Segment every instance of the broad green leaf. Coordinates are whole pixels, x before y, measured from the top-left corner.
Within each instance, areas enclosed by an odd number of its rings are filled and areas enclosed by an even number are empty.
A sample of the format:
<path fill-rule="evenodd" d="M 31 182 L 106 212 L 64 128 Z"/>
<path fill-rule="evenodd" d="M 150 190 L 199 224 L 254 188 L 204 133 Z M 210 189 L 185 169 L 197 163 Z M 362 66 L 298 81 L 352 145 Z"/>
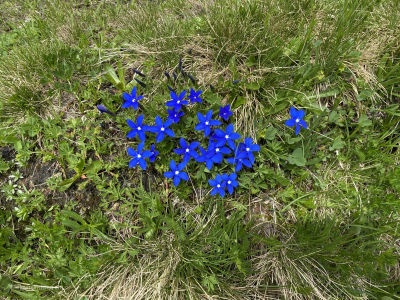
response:
<path fill-rule="evenodd" d="M 89 174 L 89 173 L 93 175 L 97 174 L 102 167 L 103 165 L 101 161 L 97 160 L 98 161 L 93 161 L 90 165 L 86 167 L 83 173 L 85 174 Z"/>
<path fill-rule="evenodd" d="M 85 160 L 82 158 L 81 158 L 74 169 L 77 172 L 75 173 L 82 174 L 83 172 L 83 171 L 85 164 Z"/>
<path fill-rule="evenodd" d="M 232 106 L 232 109 L 234 109 L 244 104 L 245 102 L 246 104 L 246 98 L 245 98 L 242 96 L 238 96 L 236 100 L 234 102 Z"/>
<path fill-rule="evenodd" d="M 246 66 L 250 67 L 251 66 L 255 65 L 256 63 L 256 59 L 254 55 L 250 55 L 246 60 L 245 62 Z"/>
<path fill-rule="evenodd" d="M 57 190 L 60 191 L 64 191 L 70 187 L 81 175 L 82 174 L 76 174 L 74 177 L 67 179 L 59 183 Z"/>
<path fill-rule="evenodd" d="M 288 160 L 290 164 L 295 164 L 298 166 L 305 166 L 306 162 L 306 160 L 303 156 L 303 152 L 302 148 L 296 148 L 290 156 L 289 154 Z"/>
<path fill-rule="evenodd" d="M 274 139 L 277 132 L 277 128 L 276 130 L 275 128 L 271 126 L 266 129 L 265 138 L 268 140 L 272 140 Z"/>
<path fill-rule="evenodd" d="M 369 118 L 365 115 L 361 115 L 358 121 L 358 123 L 360 126 L 361 127 L 367 127 L 371 125 L 372 125 L 372 121 L 368 119 Z"/>
<path fill-rule="evenodd" d="M 256 82 L 250 82 L 252 83 L 247 83 L 245 84 L 245 88 L 249 90 L 255 90 L 253 91 L 260 89 L 260 85 Z"/>
<path fill-rule="evenodd" d="M 339 136 L 338 138 L 335 139 L 331 147 L 329 147 L 330 152 L 331 151 L 335 150 L 342 149 L 345 145 L 344 141 L 341 140 Z"/>

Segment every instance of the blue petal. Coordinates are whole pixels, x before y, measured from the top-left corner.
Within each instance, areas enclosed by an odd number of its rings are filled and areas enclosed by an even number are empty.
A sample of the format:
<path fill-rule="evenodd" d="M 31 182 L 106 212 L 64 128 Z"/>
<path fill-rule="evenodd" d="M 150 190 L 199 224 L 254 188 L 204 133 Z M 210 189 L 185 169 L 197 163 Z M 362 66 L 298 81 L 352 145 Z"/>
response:
<path fill-rule="evenodd" d="M 221 137 L 225 137 L 226 134 L 223 130 L 219 129 L 215 129 L 214 131 L 217 136 L 223 138 Z"/>
<path fill-rule="evenodd" d="M 143 122 L 143 118 L 144 118 L 143 114 L 141 115 L 137 118 L 137 124 L 138 126 L 142 126 Z"/>
<path fill-rule="evenodd" d="M 222 180 L 224 181 L 228 181 L 229 180 L 229 176 L 225 173 L 223 174 L 222 175 Z"/>
<path fill-rule="evenodd" d="M 126 101 L 132 102 L 132 96 L 126 93 L 123 93 L 123 96 Z"/>
<path fill-rule="evenodd" d="M 145 133 L 141 130 L 139 132 L 138 130 L 138 135 L 140 140 L 144 142 L 146 138 L 146 137 Z"/>
<path fill-rule="evenodd" d="M 242 136 L 241 135 L 235 132 L 234 132 L 230 134 L 229 137 L 234 140 L 238 139 Z"/>
<path fill-rule="evenodd" d="M 297 122 L 296 125 L 295 131 L 296 137 L 300 131 L 300 126 Z"/>
<path fill-rule="evenodd" d="M 185 153 L 185 155 L 183 157 L 183 161 L 186 165 L 190 160 L 190 154 L 189 153 Z"/>
<path fill-rule="evenodd" d="M 238 162 L 236 166 L 235 167 L 235 172 L 239 172 L 242 168 L 242 162 Z"/>
<path fill-rule="evenodd" d="M 186 90 L 182 92 L 181 92 L 179 96 L 179 99 L 182 100 L 185 96 L 187 91 Z"/>
<path fill-rule="evenodd" d="M 211 179 L 208 180 L 210 181 L 208 181 L 210 185 L 210 186 L 215 187 L 217 184 L 215 180 Z"/>
<path fill-rule="evenodd" d="M 205 122 L 206 120 L 206 119 L 202 114 L 198 112 L 197 115 L 199 121 L 201 122 Z"/>
<path fill-rule="evenodd" d="M 249 160 L 245 159 L 243 159 L 242 162 L 245 166 L 251 168 L 252 166 L 252 165 Z"/>
<path fill-rule="evenodd" d="M 172 178 L 175 174 L 175 172 L 173 171 L 167 171 L 169 172 L 165 172 L 164 175 L 164 176 L 168 178 Z"/>
<path fill-rule="evenodd" d="M 138 87 L 134 86 L 131 92 L 131 94 L 133 98 L 136 98 L 137 88 Z"/>
<path fill-rule="evenodd" d="M 234 164 L 235 162 L 235 158 L 233 157 L 229 158 L 227 158 L 226 161 L 231 164 Z"/>
<path fill-rule="evenodd" d="M 187 181 L 189 180 L 189 178 L 186 172 L 180 172 L 179 175 L 180 178 Z"/>
<path fill-rule="evenodd" d="M 179 171 L 183 170 L 186 166 L 187 164 L 183 162 L 181 163 L 177 166 L 177 170 Z"/>
<path fill-rule="evenodd" d="M 256 144 L 254 144 L 250 147 L 250 151 L 260 151 L 260 146 Z"/>
<path fill-rule="evenodd" d="M 144 147 L 144 142 L 143 142 L 139 144 L 138 143 L 137 152 L 140 153 L 141 153 Z"/>
<path fill-rule="evenodd" d="M 164 138 L 165 135 L 163 131 L 159 131 L 158 135 L 157 133 L 156 141 L 157 143 L 161 142 Z"/>
<path fill-rule="evenodd" d="M 192 150 L 196 148 L 197 148 L 200 143 L 201 142 L 192 142 L 189 146 L 188 148 L 191 150 Z"/>
<path fill-rule="evenodd" d="M 254 156 L 252 152 L 248 152 L 248 157 L 251 163 L 254 164 Z"/>
<path fill-rule="evenodd" d="M 308 129 L 306 122 L 304 120 L 300 120 L 299 122 L 302 127 L 306 129 Z"/>
<path fill-rule="evenodd" d="M 290 119 L 286 121 L 285 124 L 286 126 L 291 127 L 295 126 L 296 122 L 295 123 L 295 119 Z"/>
<path fill-rule="evenodd" d="M 234 128 L 233 124 L 229 124 L 226 128 L 226 134 L 229 135 L 233 132 Z"/>
<path fill-rule="evenodd" d="M 165 128 L 165 133 L 171 137 L 175 137 L 175 135 L 173 131 L 172 130 L 172 129 L 167 128 L 166 130 Z"/>
<path fill-rule="evenodd" d="M 127 118 L 127 123 L 129 126 L 130 127 L 134 129 L 136 129 L 138 126 L 132 121 L 128 119 Z"/>
<path fill-rule="evenodd" d="M 149 151 L 145 150 L 147 151 L 143 151 L 142 155 L 141 153 L 142 157 L 146 158 L 149 157 L 151 157 L 153 154 L 153 152 Z"/>
<path fill-rule="evenodd" d="M 132 105 L 133 109 L 136 110 L 138 109 L 138 103 L 137 102 L 133 102 Z"/>
<path fill-rule="evenodd" d="M 212 169 L 213 163 L 211 159 L 207 159 L 206 164 L 207 169 L 210 170 Z"/>
<path fill-rule="evenodd" d="M 177 168 L 176 164 L 174 160 L 172 160 L 170 161 L 170 165 L 169 165 L 171 170 L 174 171 L 178 170 L 177 169 Z"/>
<path fill-rule="evenodd" d="M 205 127 L 206 126 L 205 123 L 200 123 L 196 125 L 195 130 L 203 130 Z"/>
<path fill-rule="evenodd" d="M 155 122 L 158 127 L 162 127 L 163 126 L 163 122 L 161 118 L 158 116 L 156 116 L 155 121 Z"/>
<path fill-rule="evenodd" d="M 212 120 L 208 123 L 212 126 L 218 126 L 222 124 L 219 120 Z"/>
<path fill-rule="evenodd" d="M 161 129 L 157 126 L 150 126 L 146 129 L 149 131 L 153 133 L 158 133 L 160 130 Z"/>
<path fill-rule="evenodd" d="M 225 194 L 225 192 L 223 188 L 219 188 L 218 191 L 219 189 L 219 195 L 223 198 Z"/>
<path fill-rule="evenodd" d="M 167 102 L 164 104 L 168 107 L 174 107 L 176 103 L 176 102 L 172 100 Z"/>
<path fill-rule="evenodd" d="M 234 189 L 233 188 L 232 184 L 231 184 L 229 185 L 228 186 L 228 192 L 232 195 Z"/>
<path fill-rule="evenodd" d="M 140 167 L 144 170 L 146 170 L 147 165 L 145 160 L 142 158 L 140 160 L 139 158 L 139 163 Z"/>
<path fill-rule="evenodd" d="M 193 150 L 190 150 L 189 154 L 190 152 L 190 156 L 194 157 L 192 158 L 197 158 L 199 156 L 197 152 Z"/>
<path fill-rule="evenodd" d="M 293 107 L 291 107 L 290 110 L 290 115 L 293 119 L 297 119 L 298 118 L 298 114 L 297 110 Z"/>
<path fill-rule="evenodd" d="M 210 126 L 206 125 L 205 126 L 205 131 L 204 129 L 205 137 L 206 137 L 210 134 L 211 130 Z"/>
<path fill-rule="evenodd" d="M 233 173 L 229 175 L 229 180 L 233 181 L 237 178 L 237 174 L 235 173 Z"/>
<path fill-rule="evenodd" d="M 132 106 L 132 102 L 127 101 L 122 104 L 122 108 L 127 108 L 131 106 Z"/>
<path fill-rule="evenodd" d="M 178 186 L 180 182 L 180 180 L 181 180 L 179 176 L 175 176 L 173 180 L 173 182 L 174 186 Z"/>
<path fill-rule="evenodd" d="M 183 140 L 185 139 L 181 137 L 179 141 L 180 146 L 184 149 L 186 149 L 188 146 L 185 140 Z"/>
<path fill-rule="evenodd" d="M 129 162 L 129 167 L 131 167 L 131 168 L 136 166 L 138 162 L 139 159 L 137 157 L 133 159 Z"/>
<path fill-rule="evenodd" d="M 177 95 L 172 91 L 170 93 L 171 98 L 175 101 L 179 100 L 178 99 Z"/>
<path fill-rule="evenodd" d="M 226 139 L 224 138 L 219 138 L 221 139 L 217 140 L 216 145 L 216 147 L 221 147 L 225 145 L 226 141 Z"/>
<path fill-rule="evenodd" d="M 166 128 L 173 124 L 173 120 L 166 120 L 163 126 L 165 128 Z"/>
<path fill-rule="evenodd" d="M 181 155 L 185 153 L 185 149 L 175 149 L 173 150 L 176 154 Z"/>
<path fill-rule="evenodd" d="M 234 141 L 233 141 L 230 139 L 227 140 L 227 141 L 230 148 L 233 149 L 235 148 L 235 144 Z"/>
<path fill-rule="evenodd" d="M 211 110 L 207 112 L 206 116 L 206 120 L 211 120 L 211 119 L 213 112 L 212 110 Z"/>
<path fill-rule="evenodd" d="M 213 188 L 210 194 L 212 196 L 218 193 L 218 188 L 216 187 L 214 188 Z"/>
<path fill-rule="evenodd" d="M 138 130 L 134 129 L 132 130 L 127 134 L 127 138 L 132 138 L 136 136 L 137 131 Z"/>
<path fill-rule="evenodd" d="M 302 118 L 305 116 L 305 111 L 303 110 L 299 110 L 297 113 L 297 118 L 301 119 Z"/>
<path fill-rule="evenodd" d="M 128 154 L 133 157 L 136 157 L 137 156 L 137 152 L 132 148 L 128 147 L 127 150 Z"/>

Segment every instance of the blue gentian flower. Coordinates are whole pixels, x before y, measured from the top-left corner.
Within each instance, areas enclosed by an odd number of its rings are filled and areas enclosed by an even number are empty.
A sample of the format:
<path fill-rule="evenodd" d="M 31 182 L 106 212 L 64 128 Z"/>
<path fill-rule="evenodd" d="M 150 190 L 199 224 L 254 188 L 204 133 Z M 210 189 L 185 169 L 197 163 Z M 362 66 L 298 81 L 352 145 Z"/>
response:
<path fill-rule="evenodd" d="M 217 141 L 218 141 L 219 137 L 216 135 L 215 130 L 211 130 L 210 136 L 209 139 L 209 143 L 213 143 Z"/>
<path fill-rule="evenodd" d="M 177 166 L 174 160 L 173 159 L 170 163 L 170 167 L 171 171 L 166 172 L 165 171 L 164 176 L 168 178 L 173 178 L 173 182 L 174 186 L 178 186 L 180 182 L 181 179 L 186 180 L 186 181 L 190 179 L 189 178 L 186 172 L 181 172 L 186 165 L 186 163 L 181 163 Z"/>
<path fill-rule="evenodd" d="M 166 72 L 164 73 L 168 80 L 170 79 L 170 76 L 168 72 Z"/>
<path fill-rule="evenodd" d="M 235 172 L 239 172 L 242 168 L 243 164 L 244 165 L 250 168 L 252 167 L 252 166 L 251 162 L 247 159 L 248 153 L 245 151 L 239 151 L 239 149 L 235 147 L 234 151 L 232 152 L 236 153 L 235 157 L 228 158 L 227 161 L 229 163 L 235 165 Z"/>
<path fill-rule="evenodd" d="M 233 83 L 234 84 L 238 83 L 240 80 L 234 80 Z"/>
<path fill-rule="evenodd" d="M 226 122 L 229 118 L 229 115 L 230 117 L 233 113 L 230 110 L 230 106 L 229 104 L 224 107 L 220 107 L 219 117 L 223 118 Z"/>
<path fill-rule="evenodd" d="M 227 191 L 231 194 L 233 193 L 233 189 L 238 187 L 238 181 L 236 181 L 237 176 L 236 173 L 233 173 L 229 175 L 228 174 L 224 174 L 222 175 L 222 179 L 225 183 L 226 185 L 225 187 L 229 190 Z"/>
<path fill-rule="evenodd" d="M 217 137 L 217 141 L 218 140 L 216 144 L 217 146 L 222 147 L 227 142 L 230 148 L 233 149 L 235 148 L 235 142 L 232 140 L 236 140 L 240 138 L 242 136 L 241 135 L 235 132 L 233 132 L 234 128 L 233 124 L 231 124 L 226 127 L 226 132 L 220 129 L 215 129 L 215 133 Z"/>
<path fill-rule="evenodd" d="M 180 93 L 179 97 L 172 91 L 170 91 L 170 95 L 172 99 L 172 100 L 167 102 L 165 105 L 168 107 L 173 107 L 173 110 L 178 111 L 180 110 L 182 105 L 187 105 L 190 103 L 186 100 L 182 100 L 185 96 L 187 91 L 184 91 Z"/>
<path fill-rule="evenodd" d="M 202 99 L 201 99 L 200 95 L 202 92 L 200 89 L 197 93 L 192 87 L 190 90 L 190 96 L 189 94 L 188 99 L 190 99 L 191 103 L 194 104 L 196 102 L 202 103 Z"/>
<path fill-rule="evenodd" d="M 149 157 L 149 161 L 151 162 L 155 162 L 154 161 L 156 157 L 159 153 L 159 152 L 155 150 L 155 144 L 152 144 L 151 147 L 151 151 L 149 151 L 153 154 Z"/>
<path fill-rule="evenodd" d="M 224 197 L 225 193 L 224 186 L 225 188 L 226 184 L 223 180 L 221 175 L 219 174 L 217 174 L 215 180 L 210 179 L 209 182 L 209 184 L 213 187 L 214 187 L 211 192 L 210 195 L 214 195 L 218 193 L 222 197 Z"/>
<path fill-rule="evenodd" d="M 162 119 L 158 116 L 156 116 L 155 120 L 156 126 L 150 126 L 148 127 L 148 131 L 150 131 L 154 133 L 158 133 L 156 138 L 156 142 L 158 143 L 162 141 L 164 139 L 165 135 L 166 134 L 172 137 L 175 137 L 175 135 L 173 131 L 170 129 L 166 127 L 169 127 L 173 122 L 173 120 L 167 120 L 163 123 Z"/>
<path fill-rule="evenodd" d="M 143 97 L 142 95 L 136 97 L 137 87 L 136 89 L 136 86 L 132 89 L 131 94 L 125 93 L 123 93 L 123 96 L 126 101 L 122 106 L 122 108 L 127 108 L 131 106 L 136 110 L 138 107 L 138 101 L 144 98 Z"/>
<path fill-rule="evenodd" d="M 170 92 L 174 92 L 174 89 L 168 85 L 167 86 L 170 91 Z"/>
<path fill-rule="evenodd" d="M 291 119 L 287 120 L 285 123 L 286 126 L 291 127 L 296 126 L 295 131 L 296 137 L 300 131 L 300 124 L 303 128 L 308 129 L 306 122 L 303 120 L 302 119 L 305 115 L 305 114 L 304 110 L 300 110 L 298 111 L 293 107 L 290 108 L 290 113 Z"/>
<path fill-rule="evenodd" d="M 205 149 L 200 146 L 199 147 L 199 148 L 201 155 L 194 159 L 198 162 L 206 162 L 206 166 L 208 170 L 211 170 L 214 162 L 212 160 L 213 152 L 210 150 L 212 150 L 214 146 L 210 144 L 209 149 L 210 151 L 205 150 Z"/>
<path fill-rule="evenodd" d="M 180 121 L 180 117 L 184 115 L 185 114 L 181 111 L 176 111 L 167 109 L 169 115 L 168 115 L 167 119 L 173 120 L 173 121 L 175 124 L 179 122 Z"/>
<path fill-rule="evenodd" d="M 137 134 L 140 140 L 144 142 L 146 138 L 145 131 L 149 131 L 150 130 L 150 126 L 144 125 L 142 125 L 143 121 L 143 115 L 140 115 L 137 119 L 137 124 L 136 124 L 132 121 L 128 119 L 127 120 L 127 124 L 133 129 L 127 134 L 127 138 L 132 138 L 136 136 L 136 134 Z"/>
<path fill-rule="evenodd" d="M 153 154 L 149 151 L 144 151 L 142 152 L 144 146 L 144 142 L 143 142 L 139 144 L 136 151 L 132 148 L 128 147 L 127 150 L 129 155 L 133 157 L 133 158 L 129 163 L 129 167 L 135 167 L 139 162 L 140 167 L 144 170 L 146 170 L 146 162 L 144 159 L 144 158 L 149 157 Z"/>
<path fill-rule="evenodd" d="M 97 105 L 97 109 L 102 113 L 106 113 L 111 115 L 114 116 L 115 116 L 115 114 L 107 109 L 105 106 L 101 105 Z"/>
<path fill-rule="evenodd" d="M 180 138 L 180 142 L 179 140 L 180 146 L 183 148 L 179 149 L 174 149 L 174 152 L 179 155 L 185 154 L 184 155 L 183 160 L 186 164 L 190 159 L 190 157 L 193 157 L 195 160 L 198 156 L 198 153 L 195 151 L 193 150 L 199 146 L 200 142 L 192 142 L 189 146 L 187 143 L 183 138 Z"/>
<path fill-rule="evenodd" d="M 178 80 L 177 79 L 177 74 L 176 76 L 175 72 L 173 72 L 174 81 Z"/>
<path fill-rule="evenodd" d="M 221 122 L 217 120 L 211 120 L 213 112 L 211 109 L 210 112 L 209 110 L 205 116 L 204 117 L 201 113 L 197 113 L 198 121 L 199 119 L 200 123 L 196 125 L 195 130 L 204 130 L 205 136 L 206 137 L 211 133 L 211 129 L 210 126 L 216 126 L 221 125 Z"/>
<path fill-rule="evenodd" d="M 223 159 L 223 155 L 221 154 L 227 154 L 231 153 L 231 150 L 229 148 L 225 147 L 219 147 L 214 143 L 210 143 L 210 145 L 208 149 L 208 155 L 214 163 L 220 164 L 221 163 Z"/>
<path fill-rule="evenodd" d="M 245 138 L 245 143 L 240 143 L 239 146 L 239 150 L 247 152 L 247 156 L 252 164 L 254 164 L 254 156 L 252 152 L 255 151 L 260 151 L 260 149 L 259 145 L 255 144 L 252 144 L 252 139 L 248 137 L 249 138 Z"/>

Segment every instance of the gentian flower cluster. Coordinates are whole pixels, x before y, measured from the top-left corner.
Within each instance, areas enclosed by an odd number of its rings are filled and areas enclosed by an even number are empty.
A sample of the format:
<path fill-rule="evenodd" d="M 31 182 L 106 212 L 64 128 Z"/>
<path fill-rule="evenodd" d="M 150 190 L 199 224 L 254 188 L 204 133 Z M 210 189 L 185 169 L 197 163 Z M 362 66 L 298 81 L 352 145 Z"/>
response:
<path fill-rule="evenodd" d="M 209 110 L 205 115 L 198 112 L 197 117 L 199 122 L 194 129 L 198 131 L 204 131 L 204 136 L 208 137 L 208 145 L 202 147 L 199 141 L 187 142 L 182 136 L 179 141 L 180 148 L 173 149 L 174 154 L 182 156 L 182 162 L 177 164 L 174 160 L 170 161 L 170 171 L 165 172 L 164 177 L 172 179 L 175 186 L 179 185 L 182 180 L 189 180 L 188 174 L 183 170 L 191 160 L 201 163 L 205 162 L 207 169 L 211 170 L 214 164 L 222 164 L 225 155 L 232 155 L 225 160 L 234 166 L 235 172 L 230 174 L 218 174 L 215 178 L 208 181 L 212 188 L 211 195 L 219 194 L 223 198 L 228 190 L 231 195 L 238 186 L 237 173 L 244 167 L 251 168 L 255 162 L 254 153 L 260 151 L 260 146 L 254 143 L 250 137 L 246 137 L 243 142 L 236 143 L 242 136 L 234 130 L 234 124 L 229 124 L 224 128 L 215 128 L 223 123 L 213 117 L 213 110 Z M 165 122 L 160 116 L 155 116 L 155 125 L 143 125 L 144 115 L 137 116 L 136 123 L 128 118 L 127 123 L 132 130 L 127 133 L 127 138 L 133 138 L 137 137 L 140 141 L 136 150 L 130 147 L 126 150 L 132 158 L 129 163 L 129 167 L 134 167 L 138 165 L 145 171 L 147 166 L 145 158 L 148 158 L 150 162 L 154 162 L 159 153 L 153 143 L 150 151 L 144 150 L 146 138 L 146 132 L 156 133 L 155 142 L 160 143 L 166 136 L 176 137 L 170 126 L 179 122 L 184 113 L 181 109 L 183 105 L 189 105 L 188 99 L 193 106 L 197 103 L 202 104 L 201 90 L 197 91 L 191 88 L 188 95 L 186 89 L 177 95 L 174 89 L 169 86 L 171 100 L 166 102 L 168 115 Z M 302 110 L 297 111 L 293 106 L 290 111 L 291 118 L 284 123 L 290 127 L 295 127 L 295 132 L 297 136 L 301 126 L 307 129 L 307 125 L 303 118 L 306 113 Z M 122 107 L 127 108 L 132 106 L 136 111 L 139 107 L 139 100 L 143 99 L 142 95 L 137 95 L 137 90 L 135 86 L 130 93 L 123 93 L 124 102 Z M 232 113 L 229 105 L 219 108 L 218 117 L 227 122 Z M 99 112 L 111 113 L 104 106 L 98 105 Z M 146 77 L 138 71 L 133 70 L 142 77 Z M 174 80 L 178 80 L 175 72 L 173 72 Z M 169 72 L 164 75 L 170 80 Z M 182 70 L 182 61 L 178 65 Z M 144 87 L 144 83 L 138 82 Z"/>

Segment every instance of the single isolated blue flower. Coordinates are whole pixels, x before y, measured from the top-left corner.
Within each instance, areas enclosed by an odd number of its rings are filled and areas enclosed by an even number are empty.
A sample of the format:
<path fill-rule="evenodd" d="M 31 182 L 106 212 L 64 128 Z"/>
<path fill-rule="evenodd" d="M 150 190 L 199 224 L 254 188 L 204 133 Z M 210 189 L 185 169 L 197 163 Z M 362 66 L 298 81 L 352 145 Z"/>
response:
<path fill-rule="evenodd" d="M 145 131 L 149 131 L 150 127 L 151 126 L 143 125 L 142 126 L 143 120 L 143 115 L 140 115 L 137 119 L 137 124 L 136 124 L 132 121 L 128 119 L 127 118 L 127 123 L 132 129 L 127 135 L 128 138 L 132 138 L 136 136 L 136 134 L 137 134 L 140 140 L 144 142 L 146 138 Z"/>
<path fill-rule="evenodd" d="M 236 147 L 234 150 L 234 153 L 236 153 L 235 157 L 228 158 L 227 161 L 229 163 L 235 165 L 235 172 L 239 172 L 242 168 L 244 164 L 246 166 L 250 168 L 252 167 L 252 166 L 251 162 L 247 159 L 248 153 L 245 151 L 239 151 L 238 147 L 237 149 Z"/>
<path fill-rule="evenodd" d="M 230 117 L 233 113 L 230 110 L 230 106 L 229 104 L 224 107 L 220 107 L 219 117 L 223 118 L 226 122 L 229 118 L 229 115 Z"/>
<path fill-rule="evenodd" d="M 170 165 L 170 167 L 171 171 L 166 172 L 165 171 L 164 176 L 168 178 L 173 178 L 173 182 L 174 186 L 178 186 L 180 182 L 181 179 L 186 180 L 186 181 L 190 179 L 189 178 L 186 172 L 182 172 L 183 168 L 185 168 L 186 164 L 185 162 L 181 163 L 177 166 L 174 160 L 171 160 Z"/>
<path fill-rule="evenodd" d="M 222 179 L 225 183 L 229 193 L 231 194 L 233 193 L 233 189 L 238 187 L 238 181 L 236 181 L 237 176 L 236 173 L 233 173 L 229 175 L 228 174 L 224 174 L 222 175 Z"/>
<path fill-rule="evenodd" d="M 197 115 L 198 119 L 200 122 L 200 123 L 196 125 L 195 130 L 204 130 L 205 136 L 206 138 L 211 132 L 211 127 L 209 126 L 216 126 L 221 125 L 221 122 L 217 120 L 211 120 L 213 112 L 211 109 L 210 112 L 209 110 L 205 116 L 198 112 Z"/>
<path fill-rule="evenodd" d="M 224 189 L 226 185 L 226 182 L 224 182 L 222 176 L 219 174 L 217 174 L 215 180 L 209 179 L 209 184 L 213 187 L 214 187 L 211 192 L 210 195 L 214 195 L 218 193 L 222 197 L 224 197 L 225 193 L 225 191 Z"/>
<path fill-rule="evenodd" d="M 167 120 L 163 123 L 162 119 L 158 116 L 156 116 L 155 120 L 156 126 L 150 126 L 148 127 L 148 131 L 155 133 L 158 133 L 156 138 L 156 142 L 158 143 L 162 141 L 164 139 L 165 135 L 166 134 L 170 136 L 171 137 L 175 137 L 175 135 L 173 131 L 166 127 L 168 127 L 174 122 L 171 120 Z"/>
<path fill-rule="evenodd" d="M 226 128 L 226 129 L 225 133 L 223 130 L 219 129 L 215 129 L 215 133 L 217 137 L 218 142 L 217 140 L 216 146 L 221 147 L 225 145 L 225 143 L 228 143 L 229 147 L 233 150 L 235 148 L 235 144 L 234 140 L 240 139 L 241 135 L 235 132 L 233 132 L 234 128 L 233 124 L 229 124 Z"/>
<path fill-rule="evenodd" d="M 248 137 L 249 138 L 245 138 L 245 143 L 240 143 L 239 146 L 239 150 L 246 152 L 251 164 L 254 164 L 254 156 L 252 152 L 255 151 L 260 151 L 260 149 L 259 145 L 255 144 L 252 144 L 252 139 Z"/>
<path fill-rule="evenodd" d="M 300 124 L 303 128 L 308 129 L 306 122 L 303 120 L 302 119 L 305 115 L 305 114 L 304 110 L 298 110 L 298 111 L 293 107 L 290 108 L 290 113 L 291 119 L 287 120 L 285 123 L 286 126 L 291 127 L 296 126 L 295 131 L 296 137 L 300 131 Z"/>
<path fill-rule="evenodd" d="M 190 103 L 186 100 L 182 100 L 185 96 L 187 91 L 184 91 L 180 93 L 179 98 L 174 91 L 170 91 L 170 95 L 172 99 L 164 104 L 168 107 L 173 107 L 173 110 L 178 111 L 180 110 L 182 105 L 187 105 Z"/>
<path fill-rule="evenodd" d="M 157 158 L 155 157 L 158 156 L 159 152 L 155 150 L 155 144 L 152 144 L 151 147 L 151 151 L 149 151 L 153 154 L 149 157 L 149 161 L 151 162 L 155 162 L 153 161 Z"/>
<path fill-rule="evenodd" d="M 127 150 L 129 155 L 133 157 L 133 158 L 129 163 L 129 167 L 133 168 L 134 167 L 139 163 L 140 167 L 144 170 L 146 170 L 146 161 L 143 159 L 152 155 L 152 152 L 148 151 L 144 151 L 142 152 L 144 146 L 144 142 L 143 142 L 139 144 L 136 151 L 132 148 L 128 147 Z"/>
<path fill-rule="evenodd" d="M 142 95 L 136 97 L 137 87 L 136 89 L 136 86 L 132 89 L 131 94 L 125 93 L 123 93 L 123 96 L 126 101 L 127 102 L 123 103 L 122 108 L 127 108 L 131 106 L 136 110 L 138 107 L 138 101 L 144 98 L 143 97 Z"/>
<path fill-rule="evenodd" d="M 202 97 L 201 99 L 200 94 L 203 92 L 200 90 L 196 92 L 192 87 L 190 90 L 190 95 L 189 93 L 188 99 L 190 100 L 193 105 L 195 102 L 202 103 Z"/>
<path fill-rule="evenodd" d="M 180 121 L 180 117 L 181 117 L 185 114 L 181 111 L 179 111 L 171 110 L 167 109 L 169 115 L 168 115 L 167 119 L 172 120 L 175 124 L 179 122 Z"/>
<path fill-rule="evenodd" d="M 190 159 L 190 157 L 193 157 L 195 160 L 198 156 L 198 153 L 195 151 L 193 150 L 199 146 L 200 142 L 193 142 L 189 145 L 188 146 L 187 142 L 182 138 L 181 137 L 179 143 L 182 148 L 180 149 L 174 149 L 174 152 L 179 155 L 184 155 L 183 160 L 186 164 Z"/>
<path fill-rule="evenodd" d="M 97 109 L 102 113 L 106 113 L 111 115 L 114 116 L 115 116 L 115 114 L 107 109 L 105 106 L 101 105 L 97 105 Z"/>

